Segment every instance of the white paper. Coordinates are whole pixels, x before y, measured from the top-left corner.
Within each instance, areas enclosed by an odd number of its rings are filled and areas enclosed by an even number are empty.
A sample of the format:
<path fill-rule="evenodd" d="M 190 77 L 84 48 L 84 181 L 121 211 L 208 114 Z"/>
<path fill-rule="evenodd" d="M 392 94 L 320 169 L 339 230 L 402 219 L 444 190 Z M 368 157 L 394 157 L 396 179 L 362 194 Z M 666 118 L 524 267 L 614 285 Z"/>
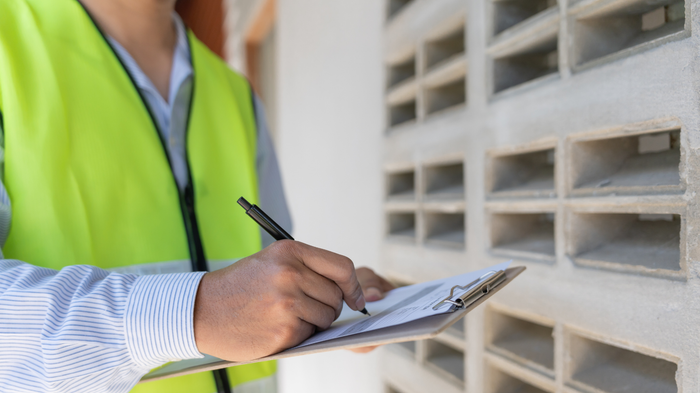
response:
<path fill-rule="evenodd" d="M 450 307 L 446 305 L 437 310 L 433 310 L 433 306 L 448 296 L 452 287 L 456 285 L 465 285 L 473 282 L 471 286 L 462 291 L 455 292 L 455 297 L 459 296 L 490 277 L 485 277 L 477 282 L 474 281 L 492 271 L 506 270 L 512 262 L 508 261 L 485 269 L 447 278 L 400 288 L 387 292 L 383 299 L 375 302 L 367 302 L 366 307 L 371 316 L 366 316 L 357 311 L 353 311 L 345 305 L 339 317 L 328 330 L 317 333 L 296 347 L 301 347 L 337 338 L 370 331 L 401 324 L 430 316 L 448 312 Z"/>

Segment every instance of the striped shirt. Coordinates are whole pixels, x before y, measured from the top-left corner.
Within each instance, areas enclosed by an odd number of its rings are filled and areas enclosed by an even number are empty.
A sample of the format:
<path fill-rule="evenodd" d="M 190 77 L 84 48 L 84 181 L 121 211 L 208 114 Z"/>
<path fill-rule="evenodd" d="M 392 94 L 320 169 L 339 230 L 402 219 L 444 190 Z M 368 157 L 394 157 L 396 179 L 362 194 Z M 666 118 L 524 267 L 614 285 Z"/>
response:
<path fill-rule="evenodd" d="M 20 261 L 0 259 L 0 392 L 127 392 L 151 369 L 170 361 L 202 357 L 194 341 L 193 314 L 195 296 L 203 272 L 189 272 L 189 262 L 181 261 L 162 262 L 134 268 L 132 272 L 176 272 L 167 274 L 143 275 L 110 272 L 91 266 L 69 266 L 59 271 L 38 267 Z M 184 187 L 187 176 L 184 137 L 187 121 L 187 111 L 192 89 L 192 70 L 184 25 L 175 14 L 174 18 L 178 33 L 168 103 L 159 95 L 148 78 L 123 48 L 110 39 L 112 45 L 144 96 L 171 153 L 173 171 L 179 186 Z M 258 137 L 257 167 L 261 203 L 285 226 L 290 227 L 291 221 L 282 188 L 279 170 L 260 102 L 254 97 Z M 4 185 L 0 182 L 0 244 L 4 244 L 10 229 L 11 205 Z M 263 244 L 269 244 L 274 240 L 264 233 Z M 209 264 L 219 267 L 227 265 L 230 261 Z M 5 153 L 0 146 L 0 164 Z"/>

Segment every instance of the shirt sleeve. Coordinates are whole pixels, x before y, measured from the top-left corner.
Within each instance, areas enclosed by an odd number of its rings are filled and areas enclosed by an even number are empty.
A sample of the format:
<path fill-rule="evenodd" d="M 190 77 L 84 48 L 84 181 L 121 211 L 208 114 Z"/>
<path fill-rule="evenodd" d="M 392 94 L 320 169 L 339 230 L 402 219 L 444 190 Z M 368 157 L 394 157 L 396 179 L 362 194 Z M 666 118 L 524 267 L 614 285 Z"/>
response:
<path fill-rule="evenodd" d="M 113 273 L 90 266 L 80 265 L 70 266 L 58 271 L 38 267 L 15 260 L 0 260 L 0 377 L 0 385 L 11 391 L 71 392 L 127 392 L 151 369 L 170 361 L 201 357 L 194 340 L 193 319 L 194 298 L 203 272 L 141 276 Z"/>
<path fill-rule="evenodd" d="M 280 169 L 266 118 L 264 106 L 258 96 L 254 94 L 253 99 L 257 130 L 257 163 L 258 185 L 260 204 L 263 210 L 288 232 L 292 234 L 292 221 L 285 195 Z M 263 230 L 261 228 L 261 233 L 263 248 L 274 242 L 273 238 Z"/>
<path fill-rule="evenodd" d="M 113 273 L 91 266 L 75 265 L 57 271 L 14 260 L 0 259 L 0 391 L 72 392 L 128 392 L 151 369 L 173 360 L 203 357 L 196 347 L 193 324 L 194 300 L 203 272 L 144 276 Z M 4 185 L 0 180 L 0 245 L 4 245 L 9 231 L 11 219 L 11 204 Z M 2 124 L 0 124 L 0 169 L 3 162 Z"/>

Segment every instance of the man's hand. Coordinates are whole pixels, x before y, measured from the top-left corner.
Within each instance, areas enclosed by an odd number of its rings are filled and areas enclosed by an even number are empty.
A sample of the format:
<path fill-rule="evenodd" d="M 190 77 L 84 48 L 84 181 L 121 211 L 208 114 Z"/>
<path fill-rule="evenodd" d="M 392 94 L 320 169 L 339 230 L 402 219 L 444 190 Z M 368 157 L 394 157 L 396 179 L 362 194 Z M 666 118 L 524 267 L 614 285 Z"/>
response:
<path fill-rule="evenodd" d="M 195 341 L 200 352 L 231 361 L 244 361 L 267 356 L 298 344 L 314 333 L 316 329 L 327 329 L 340 314 L 343 300 L 354 310 L 360 310 L 365 307 L 365 301 L 352 261 L 343 256 L 295 241 L 283 240 L 274 243 L 260 252 L 241 260 L 225 269 L 205 274 L 200 284 L 195 302 L 194 319 Z"/>
<path fill-rule="evenodd" d="M 372 269 L 365 267 L 356 268 L 356 274 L 359 282 L 362 288 L 363 294 L 366 301 L 371 302 L 379 300 L 383 298 L 385 293 L 395 288 L 395 286 L 382 277 L 376 274 Z"/>
<path fill-rule="evenodd" d="M 395 288 L 395 286 L 382 277 L 376 274 L 371 268 L 362 267 L 355 270 L 363 292 L 366 302 L 371 302 L 379 300 L 384 297 L 385 292 Z M 367 353 L 377 348 L 377 346 L 370 346 L 366 347 L 362 347 L 349 350 L 356 353 Z"/>

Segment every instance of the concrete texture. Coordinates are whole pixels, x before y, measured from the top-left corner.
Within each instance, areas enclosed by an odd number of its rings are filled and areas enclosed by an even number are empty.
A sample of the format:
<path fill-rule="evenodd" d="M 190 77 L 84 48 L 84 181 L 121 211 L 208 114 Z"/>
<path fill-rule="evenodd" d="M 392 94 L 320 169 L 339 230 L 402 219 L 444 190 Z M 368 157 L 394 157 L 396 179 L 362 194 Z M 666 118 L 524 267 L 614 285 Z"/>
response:
<path fill-rule="evenodd" d="M 415 241 L 407 242 L 384 241 L 383 259 L 390 275 L 401 282 L 418 282 L 476 269 L 512 258 L 515 264 L 528 266 L 527 272 L 486 306 L 470 314 L 466 323 L 464 355 L 465 383 L 453 386 L 464 392 L 700 392 L 700 339 L 696 332 L 700 317 L 699 237 L 700 219 L 697 206 L 700 137 L 698 40 L 695 33 L 700 27 L 695 2 L 608 0 L 517 2 L 490 0 L 414 0 L 387 22 L 384 32 L 384 62 L 389 70 L 415 57 L 416 73 L 409 78 L 411 89 L 402 90 L 401 103 L 413 105 L 411 120 L 400 124 L 387 122 L 383 155 L 385 175 L 397 168 L 413 168 L 416 184 L 424 185 L 434 163 L 449 158 L 463 161 L 465 190 L 464 209 L 452 212 L 465 215 L 465 249 L 431 243 L 432 232 L 454 228 L 453 222 L 435 220 L 435 209 L 456 209 L 457 200 L 432 201 L 425 188 L 417 187 L 409 205 L 385 196 L 385 210 L 415 214 Z M 451 381 L 426 363 L 430 343 L 417 343 L 415 352 L 387 351 L 382 376 L 397 393 L 429 391 L 436 381 Z M 465 33 L 465 60 L 441 77 L 429 60 L 434 40 L 463 29 Z M 436 112 L 430 107 L 442 89 L 465 76 L 465 101 Z M 395 110 L 391 87 L 386 92 L 388 116 Z M 447 88 L 442 99 L 451 100 Z"/>
<path fill-rule="evenodd" d="M 353 256 L 359 264 L 372 263 L 399 283 L 415 283 L 482 268 L 509 259 L 529 269 L 487 305 L 471 312 L 460 331 L 450 331 L 430 341 L 391 346 L 367 357 L 341 353 L 291 360 L 281 364 L 280 380 L 283 392 L 470 392 L 474 393 L 587 392 L 700 392 L 700 211 L 696 197 L 700 191 L 700 18 L 697 0 L 572 0 L 519 2 L 498 0 L 403 0 L 365 1 L 279 0 L 277 53 L 279 149 L 299 239 Z M 344 222 L 342 232 L 327 230 L 336 222 Z"/>

